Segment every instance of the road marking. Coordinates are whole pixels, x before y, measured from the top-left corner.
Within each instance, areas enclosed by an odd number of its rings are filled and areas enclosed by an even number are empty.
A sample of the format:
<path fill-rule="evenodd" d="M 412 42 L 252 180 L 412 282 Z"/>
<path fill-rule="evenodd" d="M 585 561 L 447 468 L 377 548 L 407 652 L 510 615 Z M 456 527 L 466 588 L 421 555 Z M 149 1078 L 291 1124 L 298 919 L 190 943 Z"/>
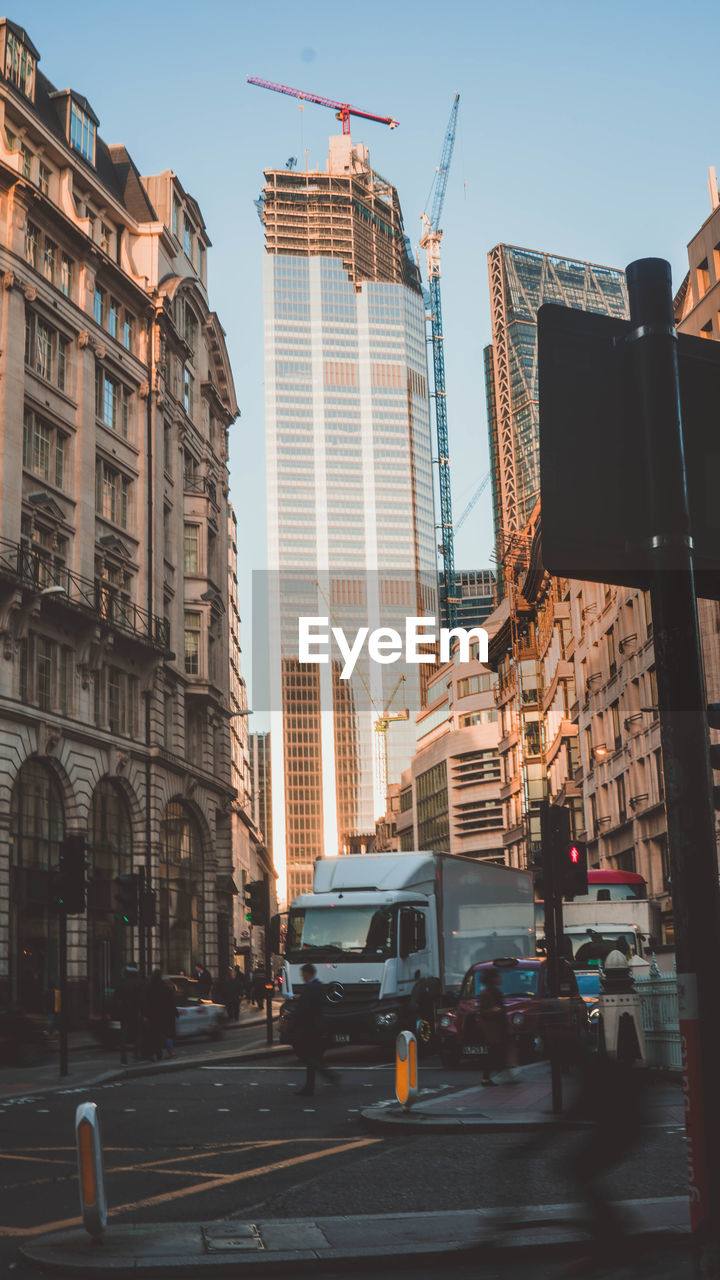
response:
<path fill-rule="evenodd" d="M 116 1217 L 122 1214 L 160 1205 L 260 1176 L 333 1155 L 355 1150 L 382 1142 L 381 1138 L 364 1138 L 312 1152 L 256 1168 L 252 1168 L 196 1184 L 125 1204 L 109 1210 L 108 1217 Z M 31 1228 L 0 1227 L 0 1237 L 31 1237 L 80 1225 L 82 1220 L 76 1217 L 37 1225 Z"/>

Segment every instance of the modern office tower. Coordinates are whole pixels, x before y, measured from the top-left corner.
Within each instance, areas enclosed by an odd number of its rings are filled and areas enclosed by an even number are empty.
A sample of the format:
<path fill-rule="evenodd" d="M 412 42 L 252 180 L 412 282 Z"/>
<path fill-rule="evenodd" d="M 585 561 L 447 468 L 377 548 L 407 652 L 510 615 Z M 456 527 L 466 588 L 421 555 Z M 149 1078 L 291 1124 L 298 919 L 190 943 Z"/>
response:
<path fill-rule="evenodd" d="M 129 959 L 177 973 L 200 959 L 215 973 L 231 961 L 233 899 L 228 694 L 227 432 L 238 410 L 222 327 L 209 302 L 206 283 L 207 234 L 199 207 L 171 170 L 142 178 L 124 146 L 105 145 L 96 114 L 83 94 L 57 90 L 38 68 L 39 52 L 21 26 L 0 20 L 0 269 L 4 286 L 0 294 L 0 607 L 3 659 L 0 672 L 0 1004 L 42 1013 L 60 976 L 60 931 L 53 896 L 61 843 L 69 834 L 86 840 L 87 910 L 69 917 L 67 1007 L 75 1024 L 103 1013 L 106 997 Z M 155 894 L 156 925 L 140 930 L 113 908 L 114 878 L 142 874 Z"/>
<path fill-rule="evenodd" d="M 269 585 L 271 598 L 271 699 L 274 850 L 279 873 L 286 853 L 288 897 L 311 888 L 314 858 L 370 846 L 377 816 L 384 811 L 386 779 L 400 776 L 414 749 L 413 714 L 420 706 L 418 677 L 412 672 L 397 688 L 398 668 L 361 659 L 351 682 L 343 680 L 336 652 L 324 667 L 298 662 L 297 615 L 323 616 L 351 631 L 361 624 L 376 627 L 405 615 L 435 615 L 438 602 L 424 309 L 418 270 L 411 258 L 396 190 L 371 168 L 367 151 L 346 135 L 332 138 L 326 171 L 267 170 L 259 208 L 265 231 L 265 350 Z M 374 729 L 382 714 L 401 715 L 407 709 L 408 718 Z"/>
<path fill-rule="evenodd" d="M 495 590 L 495 573 L 490 570 L 455 570 L 455 589 L 457 626 L 468 629 L 481 627 L 494 608 Z M 439 576 L 441 590 L 444 583 L 444 571 L 440 569 Z"/>
<path fill-rule="evenodd" d="M 495 545 L 500 579 L 504 553 L 513 536 L 522 535 L 539 495 L 539 437 L 538 433 L 537 312 L 542 303 L 554 303 L 623 318 L 628 310 L 624 271 L 501 244 L 488 254 L 491 299 L 492 343 L 485 351 L 486 387 L 490 444 Z"/>
<path fill-rule="evenodd" d="M 263 842 L 268 850 L 272 853 L 272 798 L 270 734 L 266 732 L 257 732 L 249 735 L 249 758 L 252 789 L 252 815 L 255 826 L 261 834 Z"/>

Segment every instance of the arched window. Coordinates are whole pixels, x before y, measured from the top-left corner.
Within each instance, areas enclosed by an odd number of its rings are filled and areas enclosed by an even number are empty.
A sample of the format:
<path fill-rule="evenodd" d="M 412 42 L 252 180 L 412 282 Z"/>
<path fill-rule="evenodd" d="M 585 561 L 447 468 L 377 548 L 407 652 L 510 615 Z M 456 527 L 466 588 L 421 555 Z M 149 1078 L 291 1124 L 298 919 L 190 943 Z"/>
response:
<path fill-rule="evenodd" d="M 59 847 L 64 835 L 64 807 L 61 789 L 49 765 L 39 759 L 29 759 L 20 769 L 12 791 L 10 807 L 11 868 L 9 963 L 9 992 L 11 1001 L 19 1003 L 25 1011 L 41 1012 L 46 1008 L 49 986 L 58 980 L 58 919 L 52 903 L 52 872 L 59 864 Z"/>
<path fill-rule="evenodd" d="M 14 866 L 47 870 L 58 863 L 58 846 L 64 835 L 64 807 L 61 789 L 49 766 L 39 760 L 30 759 L 21 768 L 14 786 L 11 799 L 11 820 L 12 862 Z"/>
<path fill-rule="evenodd" d="M 166 806 L 161 824 L 160 873 L 160 927 L 161 953 L 166 972 L 176 974 L 182 971 L 189 974 L 195 961 L 204 961 L 203 892 L 203 855 L 202 836 L 198 821 L 182 802 L 175 800 Z"/>
<path fill-rule="evenodd" d="M 114 881 L 117 876 L 131 873 L 133 868 L 132 820 L 129 801 L 121 786 L 111 778 L 103 777 L 97 785 L 93 794 L 88 824 L 88 852 L 89 866 L 87 904 L 88 950 L 88 977 L 91 1015 L 100 1015 L 106 1007 L 109 996 L 119 980 L 124 964 L 133 957 L 133 931 L 113 914 Z"/>

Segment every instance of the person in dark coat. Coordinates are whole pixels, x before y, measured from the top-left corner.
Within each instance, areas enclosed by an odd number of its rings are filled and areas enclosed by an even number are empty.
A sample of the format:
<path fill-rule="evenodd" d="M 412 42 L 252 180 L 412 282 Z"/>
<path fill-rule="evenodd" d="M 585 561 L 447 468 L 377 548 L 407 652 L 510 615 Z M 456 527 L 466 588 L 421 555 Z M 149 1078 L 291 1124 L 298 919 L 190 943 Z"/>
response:
<path fill-rule="evenodd" d="M 483 989 L 478 998 L 478 1013 L 484 1042 L 488 1049 L 481 1085 L 491 1086 L 497 1083 L 491 1077 L 490 1072 L 502 1071 L 506 1066 L 509 1038 L 509 1031 L 499 973 L 495 968 L 482 970 L 481 977 Z"/>
<path fill-rule="evenodd" d="M 211 994 L 213 986 L 213 981 L 210 973 L 207 968 L 198 964 L 196 967 L 196 978 L 198 982 L 198 995 L 203 999 L 208 999 Z"/>
<path fill-rule="evenodd" d="M 160 969 L 155 969 L 145 992 L 143 1000 L 143 1016 L 147 1033 L 149 1056 L 151 1060 L 162 1060 L 164 1046 L 167 1050 L 169 1057 L 174 1057 L 174 1046 L 176 1011 L 175 998 L 168 984 L 163 981 Z"/>
<path fill-rule="evenodd" d="M 121 1063 L 127 1063 L 127 1044 L 134 1044 L 134 1057 L 139 1060 L 141 1052 L 141 1005 L 143 990 L 143 985 L 136 965 L 130 963 L 125 966 L 124 973 L 114 992 L 110 1014 L 120 1022 L 120 1041 Z"/>
<path fill-rule="evenodd" d="M 306 1078 L 304 1087 L 297 1091 L 297 1096 L 308 1097 L 314 1094 L 316 1073 L 320 1073 L 329 1083 L 338 1084 L 338 1074 L 321 1065 L 321 1058 L 324 1051 L 326 1035 L 325 1000 L 325 987 L 317 978 L 315 966 L 307 962 L 301 971 L 305 986 L 301 993 L 293 1002 L 292 1044 L 297 1055 L 306 1067 Z"/>
<path fill-rule="evenodd" d="M 259 967 L 253 972 L 252 981 L 252 1001 L 257 1007 L 261 1008 L 266 998 L 266 972 L 264 968 Z"/>

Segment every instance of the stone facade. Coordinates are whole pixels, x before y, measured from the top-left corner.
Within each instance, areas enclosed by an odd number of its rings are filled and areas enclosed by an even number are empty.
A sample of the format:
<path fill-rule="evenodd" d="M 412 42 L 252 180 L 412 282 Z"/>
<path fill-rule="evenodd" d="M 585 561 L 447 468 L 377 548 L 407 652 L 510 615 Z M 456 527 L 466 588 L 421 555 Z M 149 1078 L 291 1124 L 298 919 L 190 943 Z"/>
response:
<path fill-rule="evenodd" d="M 227 432 L 238 411 L 223 330 L 207 299 L 206 278 L 208 239 L 200 209 L 171 170 L 143 179 L 123 146 L 106 146 L 90 103 L 75 91 L 57 92 L 37 67 L 39 55 L 25 31 L 6 20 L 0 23 L 0 304 L 0 426 L 3 454 L 0 491 L 0 997 L 38 1010 L 58 972 L 58 921 L 52 905 L 53 870 L 65 834 L 82 834 L 88 840 L 88 911 L 69 920 L 68 990 L 75 1021 L 97 1013 L 123 962 L 131 958 L 175 972 L 200 960 L 214 972 L 231 962 L 233 899 L 230 819 L 234 796 L 230 769 L 227 508 Z M 156 895 L 157 927 L 144 931 L 119 924 L 112 906 L 115 876 L 139 872 Z"/>

